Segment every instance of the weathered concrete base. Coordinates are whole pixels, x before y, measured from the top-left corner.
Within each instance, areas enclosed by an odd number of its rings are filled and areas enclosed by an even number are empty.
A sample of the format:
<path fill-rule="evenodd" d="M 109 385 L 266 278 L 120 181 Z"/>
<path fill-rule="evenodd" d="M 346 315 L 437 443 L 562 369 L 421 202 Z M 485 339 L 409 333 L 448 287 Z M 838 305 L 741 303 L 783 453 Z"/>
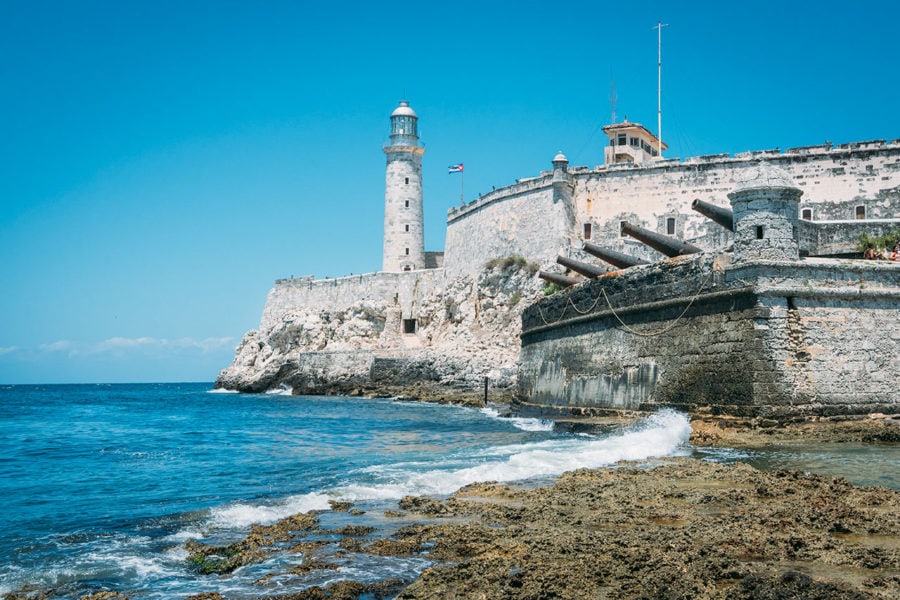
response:
<path fill-rule="evenodd" d="M 856 261 L 812 260 L 797 262 L 755 261 L 729 266 L 727 258 L 706 255 L 633 268 L 583 284 L 531 306 L 524 315 L 518 391 L 521 402 L 563 408 L 651 409 L 663 406 L 736 415 L 826 415 L 900 412 L 900 395 L 896 383 L 900 374 L 900 266 Z"/>

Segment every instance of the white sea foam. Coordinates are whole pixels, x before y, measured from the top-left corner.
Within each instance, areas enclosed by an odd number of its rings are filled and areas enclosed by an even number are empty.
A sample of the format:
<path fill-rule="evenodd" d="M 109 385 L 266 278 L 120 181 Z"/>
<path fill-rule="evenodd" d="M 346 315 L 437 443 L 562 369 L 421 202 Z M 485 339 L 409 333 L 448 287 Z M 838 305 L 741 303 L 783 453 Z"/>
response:
<path fill-rule="evenodd" d="M 620 433 L 600 438 L 570 438 L 496 448 L 494 459 L 469 467 L 454 469 L 436 469 L 423 472 L 389 473 L 390 481 L 347 485 L 333 491 L 338 495 L 351 500 L 399 498 L 409 494 L 424 495 L 437 495 L 448 494 L 469 483 L 480 481 L 496 481 L 505 482 L 555 476 L 569 470 L 607 466 L 623 460 L 635 461 L 670 455 L 689 439 L 691 430 L 689 420 L 685 415 L 672 411 L 662 411 Z"/>
<path fill-rule="evenodd" d="M 207 390 L 207 393 L 216 394 L 237 394 L 241 392 L 235 390 L 220 388 L 214 388 L 216 389 Z"/>
<path fill-rule="evenodd" d="M 329 508 L 328 501 L 334 497 L 321 493 L 311 493 L 289 497 L 281 503 L 273 505 L 255 505 L 242 503 L 232 504 L 216 508 L 211 511 L 211 521 L 217 527 L 235 528 L 247 527 L 252 524 L 269 524 L 281 519 L 295 514 L 307 512 L 311 510 L 321 510 Z"/>
<path fill-rule="evenodd" d="M 278 387 L 272 388 L 266 391 L 265 394 L 270 395 L 285 395 L 289 396 L 293 394 L 293 388 L 285 383 L 281 383 Z"/>
<path fill-rule="evenodd" d="M 480 412 L 492 418 L 508 422 L 520 430 L 532 432 L 543 431 L 552 431 L 554 427 L 553 421 L 542 419 L 518 417 L 504 417 L 494 408 L 487 407 L 480 409 Z"/>

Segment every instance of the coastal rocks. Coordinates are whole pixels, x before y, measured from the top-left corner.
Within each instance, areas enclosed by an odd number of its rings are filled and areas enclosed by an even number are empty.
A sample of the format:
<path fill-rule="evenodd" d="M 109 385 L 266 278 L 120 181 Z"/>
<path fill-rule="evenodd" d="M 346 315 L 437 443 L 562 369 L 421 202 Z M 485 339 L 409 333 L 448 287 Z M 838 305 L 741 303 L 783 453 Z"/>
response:
<path fill-rule="evenodd" d="M 843 480 L 784 470 L 768 474 L 743 465 L 728 466 L 678 458 L 654 469 L 579 470 L 562 475 L 553 486 L 528 490 L 486 485 L 459 493 L 444 501 L 405 499 L 402 504 L 408 511 L 450 518 L 449 522 L 403 528 L 394 537 L 396 551 L 418 552 L 428 547 L 428 556 L 441 563 L 429 569 L 397 596 L 403 599 L 448 597 L 667 598 L 716 598 L 734 600 L 756 598 L 893 598 L 900 587 L 900 507 L 900 492 L 881 488 L 859 488 Z"/>
<path fill-rule="evenodd" d="M 406 397 L 445 402 L 477 403 L 483 396 L 484 379 L 489 379 L 493 400 L 511 398 L 515 384 L 522 310 L 540 292 L 541 282 L 535 276 L 535 268 L 521 259 L 511 259 L 491 261 L 477 277 L 463 276 L 445 282 L 434 292 L 421 294 L 416 301 L 416 331 L 412 334 L 401 334 L 401 313 L 394 299 L 360 298 L 346 306 L 325 308 L 317 306 L 295 305 L 285 308 L 276 316 L 268 309 L 261 329 L 248 332 L 236 349 L 234 362 L 220 373 L 215 387 L 255 393 L 282 387 L 291 388 L 295 394 L 334 394 Z"/>

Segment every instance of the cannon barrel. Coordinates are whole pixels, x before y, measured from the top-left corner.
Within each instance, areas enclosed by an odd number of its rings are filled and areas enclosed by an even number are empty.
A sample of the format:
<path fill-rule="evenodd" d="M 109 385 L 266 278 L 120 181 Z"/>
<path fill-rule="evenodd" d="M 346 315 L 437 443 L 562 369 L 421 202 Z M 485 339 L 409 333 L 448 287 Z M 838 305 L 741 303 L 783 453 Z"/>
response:
<path fill-rule="evenodd" d="M 538 276 L 545 281 L 556 284 L 562 287 L 569 287 L 578 284 L 581 280 L 577 278 L 553 273 L 543 271 L 539 271 Z"/>
<path fill-rule="evenodd" d="M 717 206 L 699 199 L 695 199 L 691 204 L 692 209 L 731 231 L 733 231 L 733 210 L 726 208 Z"/>
<path fill-rule="evenodd" d="M 631 224 L 624 220 L 621 225 L 621 232 L 634 238 L 669 257 L 673 257 L 702 252 L 702 249 L 683 241 L 637 226 Z"/>
<path fill-rule="evenodd" d="M 649 264 L 648 262 L 633 256 L 592 244 L 584 241 L 582 250 L 618 268 L 627 268 L 640 265 Z"/>
<path fill-rule="evenodd" d="M 607 269 L 587 263 L 562 256 L 558 256 L 556 262 L 561 265 L 566 267 L 571 270 L 590 278 L 595 278 L 608 272 Z"/>

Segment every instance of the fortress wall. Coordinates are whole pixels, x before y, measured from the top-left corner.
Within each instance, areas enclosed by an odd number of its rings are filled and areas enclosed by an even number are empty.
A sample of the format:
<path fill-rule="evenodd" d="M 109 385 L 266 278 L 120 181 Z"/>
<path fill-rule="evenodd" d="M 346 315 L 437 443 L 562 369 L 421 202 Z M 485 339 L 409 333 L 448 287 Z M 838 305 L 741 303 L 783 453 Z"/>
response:
<path fill-rule="evenodd" d="M 489 259 L 518 255 L 531 261 L 546 264 L 554 262 L 557 254 L 569 245 L 572 227 L 566 198 L 559 194 L 549 178 L 543 178 L 525 185 L 513 186 L 460 209 L 452 210 L 448 217 L 444 263 L 448 276 L 475 275 Z"/>
<path fill-rule="evenodd" d="M 620 236 L 619 221 L 624 220 L 664 233 L 667 217 L 676 218 L 676 236 L 682 239 L 720 239 L 722 228 L 693 211 L 689 205 L 696 198 L 721 206 L 729 207 L 727 195 L 747 171 L 763 158 L 786 170 L 804 192 L 799 209 L 812 208 L 812 220 L 854 220 L 856 205 L 865 205 L 868 219 L 895 218 L 900 201 L 900 143 L 869 142 L 843 146 L 828 150 L 824 147 L 796 149 L 783 154 L 773 151 L 693 158 L 682 162 L 673 158 L 646 166 L 615 165 L 586 172 L 581 169 L 572 169 L 576 183 L 574 196 L 578 235 L 582 235 L 582 223 L 593 222 L 592 242 L 629 252 L 631 242 Z"/>
<path fill-rule="evenodd" d="M 670 405 L 691 409 L 705 406 L 732 414 L 757 414 L 898 412 L 900 400 L 895 383 L 900 363 L 900 266 L 846 261 L 761 262 L 713 268 L 713 257 L 703 256 L 633 269 L 586 283 L 539 302 L 524 312 L 518 395 L 527 403 L 556 407 L 643 408 Z M 679 318 L 693 297 L 689 310 Z M 608 305 L 600 289 L 606 289 Z"/>
<path fill-rule="evenodd" d="M 401 310 L 401 318 L 416 318 L 418 307 L 424 297 L 438 292 L 444 285 L 444 269 L 429 269 L 416 271 L 391 273 L 381 272 L 329 279 L 298 278 L 277 280 L 275 285 L 269 292 L 260 325 L 260 330 L 267 330 L 279 322 L 284 314 L 292 310 L 307 309 L 328 311 L 344 309 L 362 301 L 366 301 L 395 306 Z"/>

